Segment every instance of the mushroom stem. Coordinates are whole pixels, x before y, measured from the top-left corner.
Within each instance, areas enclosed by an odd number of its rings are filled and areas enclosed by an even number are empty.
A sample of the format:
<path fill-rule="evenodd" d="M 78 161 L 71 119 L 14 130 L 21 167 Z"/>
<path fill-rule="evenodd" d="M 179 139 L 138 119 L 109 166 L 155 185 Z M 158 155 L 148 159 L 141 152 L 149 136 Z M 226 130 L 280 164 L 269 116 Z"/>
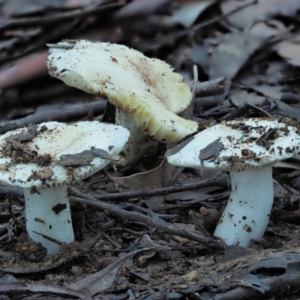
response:
<path fill-rule="evenodd" d="M 72 243 L 74 240 L 74 236 L 71 217 L 69 201 L 67 191 L 67 185 L 63 185 L 59 187 L 36 189 L 33 191 L 27 188 L 23 188 L 26 206 L 25 212 L 26 216 L 26 225 L 28 234 L 35 242 L 39 242 L 47 249 L 47 253 L 50 255 L 56 254 L 59 250 L 62 243 Z"/>
<path fill-rule="evenodd" d="M 272 166 L 265 167 L 239 172 L 230 171 L 232 189 L 229 200 L 216 229 L 214 235 L 221 238 L 228 245 L 238 244 L 241 246 L 249 246 L 251 239 L 260 241 L 266 229 L 272 207 L 274 194 L 273 190 L 272 171 Z"/>
<path fill-rule="evenodd" d="M 136 162 L 140 159 L 146 154 L 151 156 L 156 154 L 159 149 L 159 142 L 153 139 L 153 138 L 146 134 L 135 124 L 131 115 L 116 108 L 116 114 L 115 123 L 122 126 L 126 128 L 130 131 L 130 136 L 122 151 L 124 154 L 124 158 L 123 165 L 127 165 L 127 164 Z"/>

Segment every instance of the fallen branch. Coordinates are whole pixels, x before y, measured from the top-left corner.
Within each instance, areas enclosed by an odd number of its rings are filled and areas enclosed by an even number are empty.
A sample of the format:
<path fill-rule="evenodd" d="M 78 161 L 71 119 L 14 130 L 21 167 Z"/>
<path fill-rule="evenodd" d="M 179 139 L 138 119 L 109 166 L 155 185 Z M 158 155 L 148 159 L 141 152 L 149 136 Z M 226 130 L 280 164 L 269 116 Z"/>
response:
<path fill-rule="evenodd" d="M 224 249 L 223 245 L 212 238 L 204 237 L 189 231 L 180 229 L 176 226 L 169 224 L 160 219 L 156 219 L 134 212 L 127 211 L 114 204 L 100 201 L 96 198 L 106 199 L 122 199 L 140 196 L 164 195 L 169 193 L 187 190 L 214 185 L 220 185 L 228 187 L 228 178 L 227 180 L 221 177 L 216 177 L 216 178 L 199 182 L 177 186 L 154 189 L 151 191 L 137 191 L 114 194 L 101 194 L 96 197 L 90 196 L 81 192 L 73 187 L 70 187 L 70 200 L 84 204 L 91 207 L 106 211 L 118 217 L 135 221 L 136 222 L 140 222 L 171 234 L 181 236 L 200 243 L 208 247 L 219 249 Z M 23 193 L 21 189 L 5 187 L 0 187 L 0 194 L 11 194 L 22 197 Z"/>
<path fill-rule="evenodd" d="M 42 112 L 30 115 L 24 118 L 18 119 L 0 126 L 0 135 L 8 131 L 28 126 L 30 124 L 38 124 L 43 122 L 52 121 L 57 121 L 64 122 L 72 120 L 80 119 L 86 117 L 91 110 L 95 116 L 100 114 L 103 112 L 106 105 L 106 100 L 101 100 L 85 104 L 74 104 L 58 109 L 47 111 L 42 111 Z"/>
<path fill-rule="evenodd" d="M 175 186 L 156 188 L 149 190 L 138 190 L 115 193 L 91 194 L 92 197 L 98 200 L 109 200 L 128 199 L 142 197 L 148 197 L 164 195 L 190 190 L 192 190 L 209 186 L 220 186 L 226 188 L 230 188 L 230 182 L 228 176 L 222 175 L 212 179 L 194 182 Z M 22 188 L 13 187 L 0 186 L 0 195 L 12 195 L 22 197 L 23 193 Z M 77 190 L 70 186 L 70 195 L 77 196 Z"/>
<path fill-rule="evenodd" d="M 68 299 L 92 299 L 85 295 L 80 292 L 72 290 L 73 289 L 68 288 L 48 285 L 20 282 L 15 282 L 11 283 L 1 283 L 0 286 L 0 294 L 3 295 L 8 295 L 29 294 L 27 293 L 34 294 L 46 294 L 49 298 L 50 294 L 60 296 L 68 297 Z"/>
<path fill-rule="evenodd" d="M 14 188 L 12 187 L 0 186 L 0 195 L 11 195 L 21 197 L 24 195 L 23 190 L 21 188 L 15 187 Z"/>
<path fill-rule="evenodd" d="M 89 5 L 85 7 L 72 10 L 58 13 L 54 13 L 48 16 L 39 17 L 17 18 L 12 18 L 2 21 L 0 25 L 0 31 L 8 28 L 20 26 L 22 27 L 27 26 L 46 24 L 52 24 L 56 23 L 60 21 L 64 21 L 77 18 L 81 18 L 90 15 L 96 14 L 103 13 L 110 10 L 124 6 L 124 4 L 120 3 L 108 3 L 100 6 L 96 4 Z"/>
<path fill-rule="evenodd" d="M 223 77 L 221 78 L 215 79 L 208 81 L 202 82 L 198 82 L 196 86 L 195 92 L 197 97 L 204 97 L 218 95 L 223 94 L 225 91 L 225 86 L 229 83 L 227 78 Z"/>
<path fill-rule="evenodd" d="M 192 27 L 189 34 L 190 34 L 190 36 L 194 35 L 196 30 L 197 31 L 203 29 L 208 26 L 210 26 L 214 24 L 223 20 L 225 20 L 230 16 L 250 6 L 254 5 L 258 3 L 258 0 L 254 0 L 250 2 L 247 2 L 243 5 L 239 6 L 226 14 L 212 18 L 208 20 L 198 24 Z"/>
<path fill-rule="evenodd" d="M 112 286 L 114 280 L 120 267 L 127 259 L 131 258 L 135 255 L 150 251 L 165 251 L 170 249 L 167 247 L 149 247 L 147 248 L 139 249 L 128 253 L 120 257 L 113 262 L 102 270 L 86 277 L 80 280 L 68 285 L 69 289 L 80 291 L 89 297 L 93 296 L 98 293 L 108 289 Z"/>
<path fill-rule="evenodd" d="M 112 204 L 105 202 L 100 201 L 93 197 L 87 195 L 74 188 L 71 188 L 71 192 L 73 196 L 70 197 L 70 200 L 79 202 L 88 206 L 109 212 L 111 214 L 124 219 L 128 219 L 136 222 L 140 222 L 171 234 L 187 238 L 194 241 L 198 242 L 204 245 L 209 248 L 222 249 L 223 251 L 224 247 L 223 244 L 219 242 L 212 238 L 206 237 L 201 236 L 193 232 L 186 230 L 182 230 L 175 226 L 167 223 L 161 219 L 153 218 L 135 212 L 131 212 L 124 210 L 117 205 Z"/>
<path fill-rule="evenodd" d="M 221 175 L 212 179 L 205 180 L 184 184 L 175 186 L 156 188 L 149 190 L 139 190 L 129 191 L 117 193 L 105 193 L 97 194 L 95 193 L 91 196 L 99 200 L 107 200 L 128 199 L 140 197 L 149 197 L 162 195 L 166 195 L 171 193 L 175 193 L 190 190 L 192 190 L 209 186 L 220 186 L 226 188 L 230 188 L 230 182 L 229 177 L 225 175 Z M 71 187 L 71 195 L 73 190 Z M 1 194 L 1 189 L 0 192 Z"/>

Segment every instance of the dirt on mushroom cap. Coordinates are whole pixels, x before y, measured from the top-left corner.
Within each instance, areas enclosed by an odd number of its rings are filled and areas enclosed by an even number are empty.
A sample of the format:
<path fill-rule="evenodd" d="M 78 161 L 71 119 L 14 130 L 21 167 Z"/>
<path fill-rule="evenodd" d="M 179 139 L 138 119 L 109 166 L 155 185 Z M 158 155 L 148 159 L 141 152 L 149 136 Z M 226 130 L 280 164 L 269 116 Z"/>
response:
<path fill-rule="evenodd" d="M 300 149 L 299 122 L 289 118 L 279 121 L 272 118 L 253 118 L 251 119 L 239 119 L 222 123 L 208 128 L 199 133 L 193 137 L 192 141 L 176 153 L 169 156 L 168 161 L 172 164 L 182 166 L 197 168 L 202 168 L 219 169 L 233 171 L 239 171 L 247 169 L 251 169 L 274 164 L 278 161 L 297 155 Z"/>
<path fill-rule="evenodd" d="M 35 135 L 30 139 L 22 143 L 20 139 L 24 134 L 28 134 L 28 128 L 19 129 L 5 134 L 0 137 L 0 165 L 2 166 L 0 176 L 0 182 L 10 185 L 14 185 L 26 188 L 34 186 L 40 188 L 54 186 L 58 186 L 83 179 L 103 168 L 110 162 L 110 154 L 114 155 L 119 153 L 127 141 L 129 136 L 128 130 L 120 126 L 104 124 L 94 120 L 94 122 L 79 122 L 73 125 L 68 125 L 56 122 L 50 122 L 37 125 L 37 130 Z M 75 155 L 76 160 L 71 162 L 65 162 L 64 155 Z M 88 151 L 89 160 L 85 160 L 86 152 L 83 151 Z M 77 156 L 81 153 L 81 157 Z"/>
<path fill-rule="evenodd" d="M 47 61 L 50 75 L 62 80 L 67 84 L 97 95 L 102 95 L 118 108 L 131 115 L 137 126 L 159 141 L 166 142 L 176 142 L 188 135 L 197 131 L 198 123 L 186 120 L 176 115 L 187 107 L 192 99 L 192 94 L 188 86 L 183 81 L 182 76 L 174 72 L 171 66 L 160 60 L 148 58 L 139 52 L 121 45 L 83 41 L 72 42 L 73 47 L 65 49 L 61 48 L 51 48 Z M 57 45 L 63 45 L 69 42 L 64 42 Z"/>

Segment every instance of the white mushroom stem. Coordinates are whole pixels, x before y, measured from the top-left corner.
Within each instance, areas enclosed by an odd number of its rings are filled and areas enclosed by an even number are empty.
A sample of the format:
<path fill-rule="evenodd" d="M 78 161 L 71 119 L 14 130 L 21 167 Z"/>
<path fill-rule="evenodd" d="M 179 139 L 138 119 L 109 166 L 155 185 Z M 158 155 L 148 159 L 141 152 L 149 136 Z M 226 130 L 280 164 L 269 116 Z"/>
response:
<path fill-rule="evenodd" d="M 155 140 L 151 137 L 143 132 L 134 122 L 131 115 L 116 108 L 116 114 L 115 123 L 122 126 L 126 128 L 130 131 L 130 136 L 122 151 L 124 154 L 124 161 L 121 163 L 124 165 L 135 162 L 142 158 L 145 154 L 150 155 L 154 155 L 158 152 L 159 148 L 159 142 Z"/>
<path fill-rule="evenodd" d="M 216 229 L 214 235 L 221 238 L 228 245 L 233 245 L 238 244 L 241 246 L 249 246 L 251 239 L 260 241 L 266 229 L 272 207 L 274 197 L 272 175 L 272 166 L 255 169 L 238 172 L 230 172 L 232 189 L 229 200 Z"/>
<path fill-rule="evenodd" d="M 72 243 L 74 240 L 74 236 L 67 190 L 67 184 L 60 187 L 56 187 L 37 189 L 33 191 L 27 188 L 23 189 L 25 199 L 26 207 L 25 211 L 26 215 L 26 226 L 28 234 L 35 242 L 40 242 L 47 249 L 47 253 L 50 255 L 54 254 L 58 252 L 62 243 Z"/>

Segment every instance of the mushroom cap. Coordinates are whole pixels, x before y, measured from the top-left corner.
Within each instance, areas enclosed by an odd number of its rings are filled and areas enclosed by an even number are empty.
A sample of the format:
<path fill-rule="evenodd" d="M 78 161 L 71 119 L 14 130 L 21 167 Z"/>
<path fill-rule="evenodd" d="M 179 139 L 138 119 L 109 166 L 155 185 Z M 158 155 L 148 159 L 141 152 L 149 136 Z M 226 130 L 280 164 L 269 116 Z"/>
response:
<path fill-rule="evenodd" d="M 66 41 L 59 43 L 57 47 L 50 48 L 47 60 L 50 75 L 63 81 L 67 84 L 93 94 L 102 95 L 118 108 L 132 116 L 132 120 L 141 129 L 158 140 L 164 142 L 176 142 L 197 131 L 198 124 L 194 121 L 186 120 L 176 115 L 185 109 L 190 103 L 192 99 L 192 94 L 188 85 L 183 82 L 183 77 L 179 74 L 174 72 L 171 66 L 164 62 L 157 59 L 150 59 L 139 52 L 122 45 L 99 42 L 91 42 L 83 40 L 76 41 Z"/>
<path fill-rule="evenodd" d="M 272 118 L 251 118 L 249 119 L 239 119 L 218 124 L 204 130 L 192 137 L 190 142 L 186 143 L 184 147 L 177 146 L 179 150 L 174 149 L 167 153 L 167 158 L 169 163 L 174 165 L 183 167 L 217 169 L 232 171 L 240 171 L 272 165 L 281 160 L 297 155 L 300 148 L 300 125 L 298 121 L 289 118 L 285 118 L 280 121 Z"/>
<path fill-rule="evenodd" d="M 91 122 L 79 122 L 72 125 L 56 122 L 50 122 L 42 123 L 36 126 L 36 134 L 26 142 L 19 142 L 18 138 L 12 142 L 7 142 L 9 138 L 13 138 L 17 135 L 29 133 L 29 128 L 23 128 L 8 132 L 0 137 L 0 182 L 7 185 L 18 186 L 24 188 L 38 188 L 59 186 L 73 182 L 79 181 L 90 176 L 105 167 L 111 160 L 98 156 L 91 155 L 88 163 L 84 160 L 86 156 L 85 153 L 92 148 L 104 150 L 103 152 L 106 158 L 112 155 L 117 155 L 123 148 L 129 137 L 129 131 L 121 126 L 105 124 L 97 121 Z M 76 155 L 71 157 L 74 161 L 69 161 L 67 167 L 64 163 L 64 155 Z"/>

